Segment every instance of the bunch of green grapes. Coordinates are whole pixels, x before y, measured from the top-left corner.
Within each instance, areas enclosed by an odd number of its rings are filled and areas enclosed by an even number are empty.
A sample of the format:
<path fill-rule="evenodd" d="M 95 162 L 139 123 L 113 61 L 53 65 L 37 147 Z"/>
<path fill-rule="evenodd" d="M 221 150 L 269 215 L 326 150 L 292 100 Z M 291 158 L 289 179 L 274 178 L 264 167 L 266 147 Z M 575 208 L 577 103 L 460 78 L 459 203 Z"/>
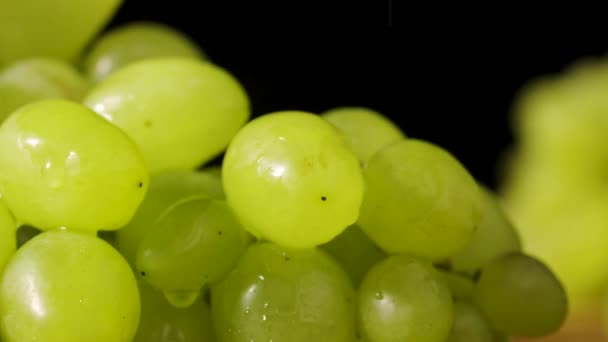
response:
<path fill-rule="evenodd" d="M 0 62 L 10 62 L 0 73 L 0 338 L 7 342 L 145 342 L 156 341 L 241 342 L 262 341 L 287 342 L 489 342 L 506 341 L 511 336 L 545 336 L 560 328 L 569 309 L 564 289 L 548 267 L 521 249 L 521 240 L 491 190 L 479 185 L 465 167 L 448 151 L 426 140 L 409 138 L 383 114 L 364 107 L 338 107 L 323 113 L 284 111 L 268 113 L 250 121 L 250 100 L 242 85 L 229 71 L 213 63 L 189 37 L 167 26 L 146 22 L 131 23 L 95 37 L 87 51 L 81 49 L 117 5 L 116 1 L 97 0 L 88 8 L 62 1 L 58 15 L 84 11 L 93 24 L 67 33 L 64 45 L 42 44 L 39 50 L 28 50 L 39 39 L 33 36 L 18 42 L 0 33 Z M 28 4 L 0 4 L 0 17 L 9 12 L 27 24 Z M 221 165 L 210 166 L 207 162 L 223 154 Z M 80 27 L 68 20 L 56 30 Z M 27 35 L 39 32 L 36 25 L 23 32 Z"/>

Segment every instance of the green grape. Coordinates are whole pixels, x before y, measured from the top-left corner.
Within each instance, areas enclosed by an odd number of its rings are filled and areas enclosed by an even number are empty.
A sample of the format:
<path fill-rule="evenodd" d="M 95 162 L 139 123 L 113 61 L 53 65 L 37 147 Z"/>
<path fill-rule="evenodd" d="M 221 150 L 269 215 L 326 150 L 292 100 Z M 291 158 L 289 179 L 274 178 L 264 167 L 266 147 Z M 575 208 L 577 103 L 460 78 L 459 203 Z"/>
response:
<path fill-rule="evenodd" d="M 15 235 L 16 229 L 16 223 L 12 215 L 4 203 L 0 201 L 0 274 L 1 274 L 5 266 L 15 252 L 17 247 L 17 243 Z"/>
<path fill-rule="evenodd" d="M 0 65 L 17 60 L 34 56 L 43 56 L 73 61 L 88 42 L 110 19 L 121 4 L 122 0 L 105 0 L 85 1 L 63 0 L 41 0 L 37 1 L 0 1 Z"/>
<path fill-rule="evenodd" d="M 368 108 L 358 107 L 340 107 L 322 113 L 322 117 L 337 127 L 342 133 L 346 135 L 357 158 L 365 165 L 372 156 L 382 148 L 393 143 L 405 138 L 404 133 L 392 122 L 381 114 Z"/>
<path fill-rule="evenodd" d="M 521 251 L 521 243 L 517 232 L 501 208 L 495 195 L 484 187 L 480 187 L 483 200 L 484 208 L 482 218 L 476 230 L 468 244 L 460 251 L 450 257 L 450 262 L 453 270 L 468 272 L 472 274 L 477 270 L 483 267 L 493 259 L 504 254 Z"/>
<path fill-rule="evenodd" d="M 83 97 L 89 85 L 73 66 L 63 61 L 49 58 L 30 58 L 18 61 L 0 71 L 0 122 L 21 106 L 39 100 L 47 98 L 63 98 L 78 101 Z"/>
<path fill-rule="evenodd" d="M 358 222 L 362 229 L 376 244 L 389 253 L 409 253 L 433 259 L 440 259 L 449 256 L 462 249 L 470 240 L 482 217 L 483 204 L 476 182 L 463 166 L 447 151 L 433 144 L 419 140 L 407 139 L 386 147 L 374 155 L 363 172 L 366 182 L 366 191 Z"/>
<path fill-rule="evenodd" d="M 294 248 L 307 248 L 328 242 L 356 221 L 363 195 L 364 185 L 358 161 L 352 152 L 338 134 L 336 129 L 318 116 L 310 113 L 294 111 L 285 111 L 265 115 L 250 122 L 233 139 L 225 155 L 222 168 L 222 178 L 227 200 L 248 230 L 253 234 L 283 246 Z"/>
<path fill-rule="evenodd" d="M 495 333 L 490 323 L 480 310 L 469 302 L 459 301 L 454 302 L 454 318 L 450 335 L 446 342 L 493 342 L 495 341 L 494 337 Z"/>
<path fill-rule="evenodd" d="M 31 341 L 58 342 L 131 342 L 137 329 L 140 313 L 140 300 L 136 281 L 128 265 L 116 250 L 102 240 L 92 235 L 65 230 L 52 230 L 43 233 L 35 237 L 19 249 L 6 267 L 0 287 L 0 313 L 2 337 L 3 342 L 27 342 Z"/>
<path fill-rule="evenodd" d="M 386 257 L 386 254 L 369 239 L 356 224 L 349 227 L 343 232 L 328 243 L 319 246 L 324 250 L 331 255 L 338 261 L 349 276 L 355 286 L 359 285 L 365 274 L 372 266 Z"/>
<path fill-rule="evenodd" d="M 42 232 L 38 229 L 34 227 L 27 225 L 22 225 L 24 226 L 20 226 L 17 230 L 16 238 L 17 248 L 21 248 L 23 245 L 34 237 L 41 233 Z"/>
<path fill-rule="evenodd" d="M 198 300 L 190 307 L 183 309 L 177 308 L 169 304 L 165 299 L 161 293 L 142 283 L 141 282 L 139 288 L 141 299 L 141 316 L 138 330 L 133 342 L 215 342 L 210 311 L 208 304 L 202 300 Z"/>
<path fill-rule="evenodd" d="M 95 42 L 83 61 L 85 73 L 93 80 L 97 82 L 105 78 L 113 72 L 131 63 L 145 59 L 164 57 L 187 57 L 199 59 L 206 59 L 205 55 L 190 38 L 178 31 L 161 23 L 149 22 L 132 22 L 104 34 Z"/>
<path fill-rule="evenodd" d="M 212 315 L 218 342 L 282 341 L 297 342 L 351 342 L 355 340 L 354 291 L 346 274 L 329 255 L 318 249 L 289 250 L 264 242 L 251 245 L 240 260 L 236 268 L 223 280 L 211 288 Z"/>
<path fill-rule="evenodd" d="M 567 298 L 563 287 L 559 281 L 543 263 L 531 257 L 522 254 L 512 253 L 498 258 L 484 267 L 475 289 L 475 301 L 497 329 L 511 335 L 536 337 L 550 334 L 560 328 L 566 317 L 568 310 Z"/>
<path fill-rule="evenodd" d="M 468 300 L 472 299 L 475 287 L 473 279 L 465 275 L 448 271 L 442 269 L 438 269 L 439 274 L 441 275 L 444 281 L 447 285 L 453 298 L 457 300 Z"/>
<path fill-rule="evenodd" d="M 194 171 L 185 170 L 160 173 L 151 177 L 148 192 L 129 224 L 117 231 L 116 244 L 117 248 L 134 268 L 136 255 L 140 243 L 159 215 L 176 202 L 185 198 L 195 196 L 206 196 L 217 199 L 224 199 L 221 181 L 217 176 L 205 171 Z"/>
<path fill-rule="evenodd" d="M 250 237 L 242 227 L 230 209 L 224 202 L 203 197 L 201 198 L 188 198 L 175 204 L 158 218 L 141 242 L 137 253 L 136 264 L 138 272 L 154 287 L 163 290 L 172 304 L 178 306 L 189 306 L 204 286 L 216 282 L 222 278 L 234 267 L 250 241 Z M 182 303 L 178 300 L 185 295 Z"/>
<path fill-rule="evenodd" d="M 375 265 L 366 275 L 358 291 L 358 317 L 359 327 L 364 337 L 371 342 L 402 342 L 406 341 L 427 342 L 444 342 L 448 336 L 453 318 L 452 299 L 448 288 L 441 277 L 434 269 L 430 262 L 405 255 L 390 257 Z"/>
<path fill-rule="evenodd" d="M 249 101 L 245 91 L 234 77 L 224 70 L 210 63 L 184 58 L 157 58 L 133 63 L 116 72 L 95 86 L 84 99 L 85 104 L 126 132 L 140 147 L 152 173 L 176 169 L 193 169 L 221 153 L 241 126 L 247 121 L 250 115 Z"/>
<path fill-rule="evenodd" d="M 4 200 L 20 224 L 28 224 L 43 230 L 63 227 L 85 231 L 109 230 L 121 228 L 130 220 L 143 198 L 148 186 L 148 175 L 143 159 L 133 142 L 121 131 L 82 105 L 65 100 L 52 99 L 36 102 L 22 107 L 8 118 L 0 128 L 0 183 Z"/>

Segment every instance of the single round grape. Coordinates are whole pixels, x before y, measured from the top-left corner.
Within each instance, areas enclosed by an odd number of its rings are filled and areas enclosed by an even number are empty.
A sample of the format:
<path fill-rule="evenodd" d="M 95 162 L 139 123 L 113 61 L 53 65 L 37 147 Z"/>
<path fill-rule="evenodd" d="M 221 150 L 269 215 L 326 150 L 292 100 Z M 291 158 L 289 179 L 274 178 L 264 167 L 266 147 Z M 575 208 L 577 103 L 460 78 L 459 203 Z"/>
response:
<path fill-rule="evenodd" d="M 1 275 L 5 266 L 15 252 L 17 247 L 16 232 L 16 223 L 12 215 L 4 203 L 0 201 L 0 273 Z"/>
<path fill-rule="evenodd" d="M 336 129 L 318 116 L 307 112 L 287 111 L 268 114 L 249 122 L 233 139 L 225 155 L 222 168 L 222 180 L 228 202 L 242 221 L 245 228 L 255 235 L 283 246 L 295 248 L 307 248 L 328 242 L 356 221 L 363 196 L 364 185 L 358 161 L 352 152 L 341 138 Z"/>
<path fill-rule="evenodd" d="M 129 224 L 117 231 L 116 244 L 117 248 L 134 268 L 137 250 L 141 242 L 158 217 L 172 205 L 185 198 L 196 196 L 206 196 L 217 199 L 224 199 L 221 181 L 220 177 L 206 171 L 177 170 L 177 171 L 165 172 L 152 176 L 150 180 L 150 185 L 145 197 Z"/>
<path fill-rule="evenodd" d="M 136 262 L 137 270 L 150 285 L 169 294 L 168 298 L 172 300 L 171 293 L 194 293 L 189 299 L 194 301 L 202 287 L 218 281 L 231 271 L 250 242 L 250 237 L 240 224 L 228 206 L 222 201 L 218 201 L 203 197 L 204 198 L 189 198 L 175 204 L 157 219 L 139 246 Z M 187 306 L 191 304 L 187 299 L 183 304 L 171 300 L 172 304 L 179 306 Z"/>
<path fill-rule="evenodd" d="M 85 72 L 89 78 L 97 82 L 102 80 L 115 71 L 133 62 L 160 57 L 189 57 L 203 60 L 205 56 L 192 40 L 184 34 L 164 24 L 153 22 L 131 22 L 110 31 L 99 37 L 85 57 L 83 62 Z"/>
<path fill-rule="evenodd" d="M 209 306 L 202 298 L 198 300 L 191 306 L 187 308 L 177 308 L 169 304 L 165 299 L 162 293 L 140 282 L 139 288 L 141 299 L 141 316 L 138 329 L 133 342 L 215 342 Z"/>
<path fill-rule="evenodd" d="M 236 268 L 223 280 L 211 289 L 212 315 L 218 342 L 282 341 L 297 342 L 351 342 L 355 340 L 354 291 L 347 276 L 331 257 L 317 249 L 288 250 L 269 243 L 258 243 L 250 246 L 239 262 Z"/>
<path fill-rule="evenodd" d="M 0 183 L 4 200 L 20 224 L 27 224 L 45 230 L 62 227 L 85 231 L 109 230 L 121 228 L 130 220 L 143 198 L 148 186 L 148 173 L 141 155 L 132 141 L 119 129 L 113 126 L 82 105 L 65 100 L 54 99 L 39 101 L 25 106 L 12 114 L 0 127 Z"/>
<path fill-rule="evenodd" d="M 463 249 L 450 257 L 450 262 L 453 270 L 467 272 L 472 274 L 484 266 L 496 257 L 512 252 L 517 252 L 521 251 L 521 243 L 517 232 L 503 211 L 493 192 L 480 186 L 484 209 L 481 221 L 471 239 Z"/>
<path fill-rule="evenodd" d="M 448 337 L 452 323 L 453 317 L 452 299 L 448 288 L 430 262 L 405 255 L 390 257 L 375 265 L 366 275 L 358 291 L 358 319 L 359 327 L 364 337 L 370 342 L 402 342 L 406 341 L 427 342 L 444 342 Z"/>
<path fill-rule="evenodd" d="M 2 340 L 6 342 L 26 342 L 31 341 L 60 342 L 131 342 L 136 332 L 140 313 L 140 300 L 136 281 L 129 266 L 116 250 L 102 240 L 92 235 L 64 230 L 54 230 L 45 232 L 35 237 L 20 248 L 6 267 L 0 289 L 0 312 Z"/>
<path fill-rule="evenodd" d="M 41 0 L 37 1 L 2 1 L 0 12 L 0 65 L 33 56 L 44 56 L 73 61 L 79 54 L 81 50 L 90 40 L 110 19 L 117 10 L 122 2 L 121 0 L 105 0 L 85 1 L 63 0 Z"/>
<path fill-rule="evenodd" d="M 76 101 L 81 100 L 88 87 L 88 83 L 73 66 L 64 61 L 48 58 L 28 58 L 9 65 L 0 71 L 0 122 L 20 107 L 31 102 L 48 98 L 63 98 Z"/>
<path fill-rule="evenodd" d="M 327 111 L 321 114 L 323 118 L 330 122 L 346 135 L 357 158 L 365 165 L 372 156 L 382 148 L 393 143 L 405 138 L 404 133 L 392 122 L 388 118 L 377 112 L 367 108 L 361 107 L 339 107 Z"/>
<path fill-rule="evenodd" d="M 490 323 L 480 310 L 471 303 L 463 301 L 456 301 L 454 304 L 454 318 L 450 335 L 446 342 L 493 342 L 495 341 L 494 337 L 495 333 Z"/>
<path fill-rule="evenodd" d="M 413 139 L 406 139 L 384 148 L 372 157 L 363 172 L 366 182 L 366 191 L 358 222 L 363 231 L 378 245 L 388 253 L 409 253 L 433 259 L 440 259 L 449 256 L 462 249 L 468 243 L 480 221 L 483 207 L 477 184 L 465 168 L 447 151 L 431 143 Z"/>
<path fill-rule="evenodd" d="M 320 247 L 335 258 L 341 265 L 351 279 L 355 288 L 359 285 L 365 274 L 372 266 L 386 257 L 386 254 L 369 239 L 356 224 L 349 227 L 343 232 L 328 243 L 320 246 Z"/>
<path fill-rule="evenodd" d="M 560 282 L 543 263 L 527 255 L 515 253 L 511 253 L 496 259 L 484 267 L 475 289 L 475 301 L 497 329 L 511 335 L 535 337 L 547 335 L 559 329 L 567 316 L 568 304 L 565 291 Z"/>
<path fill-rule="evenodd" d="M 245 91 L 236 79 L 223 69 L 210 63 L 184 58 L 171 58 L 167 57 L 145 60 L 133 63 L 116 72 L 95 86 L 85 98 L 84 103 L 127 133 L 138 145 L 142 151 L 152 173 L 178 169 L 193 169 L 221 153 L 241 126 L 250 118 L 249 100 Z"/>

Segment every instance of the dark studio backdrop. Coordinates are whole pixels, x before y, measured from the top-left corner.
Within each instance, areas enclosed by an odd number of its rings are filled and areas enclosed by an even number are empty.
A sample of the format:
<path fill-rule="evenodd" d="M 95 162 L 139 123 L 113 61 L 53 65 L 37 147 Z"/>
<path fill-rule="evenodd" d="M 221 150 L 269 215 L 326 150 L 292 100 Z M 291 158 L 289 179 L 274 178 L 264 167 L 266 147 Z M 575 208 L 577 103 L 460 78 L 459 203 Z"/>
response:
<path fill-rule="evenodd" d="M 172 26 L 192 37 L 215 63 L 227 69 L 239 79 L 250 96 L 254 116 L 277 110 L 295 109 L 319 112 L 337 106 L 367 106 L 382 112 L 398 124 L 408 136 L 428 140 L 449 150 L 482 182 L 494 188 L 497 184 L 497 165 L 504 150 L 512 143 L 513 133 L 508 123 L 513 97 L 525 82 L 537 76 L 559 71 L 577 58 L 608 53 L 608 34 L 601 21 L 566 10 L 563 15 L 555 16 L 545 11 L 528 12 L 528 7 L 514 10 L 452 7 L 432 3 L 425 7 L 409 5 L 403 0 L 380 0 L 356 2 L 323 1 L 303 3 L 286 1 L 274 5 L 263 1 L 126 1 L 108 28 L 137 20 L 158 21 Z"/>

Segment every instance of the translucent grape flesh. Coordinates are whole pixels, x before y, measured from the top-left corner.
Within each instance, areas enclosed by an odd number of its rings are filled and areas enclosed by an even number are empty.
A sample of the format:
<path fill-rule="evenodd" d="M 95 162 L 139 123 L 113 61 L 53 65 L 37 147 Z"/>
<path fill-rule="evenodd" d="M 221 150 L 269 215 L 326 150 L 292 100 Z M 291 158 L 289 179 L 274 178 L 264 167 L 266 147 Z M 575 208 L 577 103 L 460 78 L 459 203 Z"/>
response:
<path fill-rule="evenodd" d="M 483 269 L 475 289 L 475 301 L 497 329 L 511 335 L 536 337 L 550 334 L 560 328 L 564 321 L 568 312 L 568 305 L 565 290 L 559 281 L 543 263 L 531 257 L 517 253 L 512 253 L 496 259 Z"/>
<path fill-rule="evenodd" d="M 357 293 L 358 299 L 357 303 L 358 323 L 364 339 L 370 342 L 401 342 L 406 341 L 429 342 L 444 342 L 449 334 L 453 318 L 453 312 L 452 299 L 448 288 L 441 277 L 428 261 L 404 255 L 392 256 L 377 264 L 367 273 Z"/>
<path fill-rule="evenodd" d="M 451 332 L 446 342 L 495 342 L 495 333 L 490 323 L 480 310 L 470 303 L 462 301 L 456 301 L 454 305 L 454 319 Z"/>
<path fill-rule="evenodd" d="M 131 22 L 104 34 L 95 41 L 91 49 L 86 55 L 83 62 L 85 72 L 90 79 L 99 82 L 117 70 L 129 64 L 140 60 L 163 57 L 186 57 L 203 60 L 205 56 L 192 40 L 184 34 L 164 24 L 152 22 Z"/>
<path fill-rule="evenodd" d="M 339 235 L 326 244 L 319 246 L 324 250 L 335 258 L 339 262 L 351 279 L 355 288 L 359 285 L 365 274 L 372 266 L 386 257 L 386 254 L 369 239 L 356 224 L 349 227 Z"/>
<path fill-rule="evenodd" d="M 130 268 L 118 252 L 105 242 L 92 235 L 61 230 L 46 231 L 35 237 L 20 248 L 8 264 L 2 279 L 0 290 L 0 319 L 3 342 L 43 341 L 48 342 L 80 342 L 84 341 L 99 342 L 130 342 L 135 334 L 140 314 L 140 301 L 136 281 Z"/>
<path fill-rule="evenodd" d="M 318 249 L 294 250 L 284 249 L 270 243 L 259 243 L 250 246 L 231 274 L 211 289 L 212 315 L 218 342 L 282 341 L 299 342 L 351 342 L 355 340 L 354 308 L 354 293 L 348 277 L 333 259 Z"/>
<path fill-rule="evenodd" d="M 139 289 L 141 297 L 141 317 L 136 335 L 132 342 L 215 342 L 209 305 L 202 299 L 197 300 L 194 304 L 187 308 L 176 308 L 168 303 L 161 292 L 153 289 L 145 284 L 141 283 Z"/>
<path fill-rule="evenodd" d="M 151 177 L 149 189 L 142 203 L 129 224 L 117 231 L 116 241 L 117 248 L 134 268 L 137 250 L 141 242 L 158 217 L 172 205 L 181 200 L 188 197 L 203 196 L 218 199 L 224 198 L 220 177 L 205 171 L 191 171 L 185 170 L 160 173 Z"/>
<path fill-rule="evenodd" d="M 433 259 L 441 259 L 459 251 L 468 243 L 481 219 L 482 205 L 478 187 L 472 176 L 451 154 L 439 147 L 427 142 L 411 139 L 406 139 L 386 147 L 374 155 L 363 171 L 366 183 L 366 191 L 358 221 L 359 226 L 375 243 L 388 253 L 409 253 Z"/>
<path fill-rule="evenodd" d="M 12 62 L 21 59 L 34 56 L 52 57 L 70 61 L 74 61 L 85 45 L 110 19 L 122 2 L 121 0 L 104 0 L 86 1 L 58 0 L 48 1 L 3 1 L 0 5 L 0 65 Z"/>
<path fill-rule="evenodd" d="M 363 165 L 378 151 L 382 148 L 395 142 L 405 138 L 404 133 L 392 122 L 388 118 L 377 112 L 367 108 L 361 107 L 339 107 L 327 111 L 321 114 L 323 118 L 330 122 L 340 130 L 347 138 L 354 152 Z"/>
<path fill-rule="evenodd" d="M 54 99 L 39 101 L 25 106 L 14 113 L 0 126 L 0 183 L 4 200 L 20 224 L 28 224 L 43 230 L 65 227 L 72 229 L 95 232 L 101 229 L 111 230 L 120 228 L 128 222 L 141 202 L 148 187 L 148 172 L 141 155 L 134 143 L 121 131 L 85 107 L 71 101 Z"/>
<path fill-rule="evenodd" d="M 0 123 L 19 107 L 32 102 L 48 98 L 62 98 L 77 101 L 81 99 L 88 88 L 88 83 L 73 66 L 63 61 L 49 58 L 28 58 L 8 65 L 0 71 Z"/>
<path fill-rule="evenodd" d="M 499 204 L 496 195 L 484 187 L 480 187 L 483 201 L 483 211 L 482 218 L 476 230 L 471 239 L 464 248 L 454 255 L 450 257 L 450 263 L 453 270 L 467 272 L 472 274 L 484 266 L 495 258 L 508 253 L 521 251 L 521 243 L 517 232 Z"/>
<path fill-rule="evenodd" d="M 253 120 L 236 135 L 227 150 L 222 167 L 222 179 L 228 202 L 247 229 L 254 235 L 290 248 L 309 248 L 329 241 L 356 221 L 363 196 L 363 181 L 358 161 L 333 126 L 314 114 L 293 111 L 272 113 Z"/>
<path fill-rule="evenodd" d="M 86 105 L 123 130 L 134 140 L 141 150 L 152 173 L 184 169 L 194 169 L 220 154 L 226 147 L 235 133 L 250 118 L 250 106 L 248 97 L 244 89 L 234 77 L 225 70 L 213 64 L 186 58 L 167 57 L 145 60 L 133 63 L 119 70 L 93 87 L 84 99 Z"/>
<path fill-rule="evenodd" d="M 154 287 L 167 293 L 176 292 L 180 293 L 197 292 L 207 285 L 218 281 L 231 271 L 250 242 L 250 236 L 242 227 L 232 212 L 224 202 L 212 200 L 204 197 L 184 200 L 175 204 L 161 216 L 156 221 L 139 246 L 136 263 L 138 272 L 142 274 L 144 279 Z M 195 300 L 195 294 L 190 299 Z M 185 301 L 184 305 L 191 304 Z"/>

